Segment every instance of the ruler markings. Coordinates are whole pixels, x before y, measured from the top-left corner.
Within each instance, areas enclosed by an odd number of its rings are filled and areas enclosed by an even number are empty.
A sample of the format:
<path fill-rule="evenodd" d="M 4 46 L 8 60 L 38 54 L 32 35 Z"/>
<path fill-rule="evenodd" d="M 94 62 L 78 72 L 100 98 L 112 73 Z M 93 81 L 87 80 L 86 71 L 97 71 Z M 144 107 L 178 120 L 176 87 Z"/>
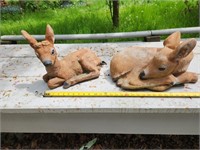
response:
<path fill-rule="evenodd" d="M 87 92 L 89 91 L 85 92 L 69 91 L 45 91 L 44 96 L 45 97 L 195 97 L 199 98 L 200 96 L 200 92 Z"/>

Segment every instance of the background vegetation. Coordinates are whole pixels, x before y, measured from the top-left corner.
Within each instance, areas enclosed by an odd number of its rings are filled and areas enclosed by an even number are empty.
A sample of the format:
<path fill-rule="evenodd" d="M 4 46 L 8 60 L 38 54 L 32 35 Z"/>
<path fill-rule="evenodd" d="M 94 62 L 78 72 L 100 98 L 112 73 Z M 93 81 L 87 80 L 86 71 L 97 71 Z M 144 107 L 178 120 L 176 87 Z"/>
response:
<path fill-rule="evenodd" d="M 58 0 L 50 0 L 40 1 L 36 0 L 28 1 L 11 0 L 7 0 L 9 5 L 1 9 L 1 25 L 0 27 L 1 35 L 8 35 L 12 34 L 19 35 L 22 29 L 26 30 L 32 34 L 44 34 L 45 30 L 46 24 L 49 24 L 53 27 L 55 34 L 71 34 L 94 33 L 123 32 L 127 32 L 149 30 L 173 28 L 186 27 L 199 26 L 198 5 L 198 0 L 120 0 L 120 20 L 119 27 L 113 27 L 109 9 L 108 5 L 106 0 Z M 183 37 L 194 36 L 198 36 L 198 34 L 187 35 L 188 34 Z M 115 40 L 98 40 L 101 42 L 113 41 Z M 81 42 L 91 42 L 87 40 Z M 131 40 L 136 40 L 134 39 L 128 39 Z"/>

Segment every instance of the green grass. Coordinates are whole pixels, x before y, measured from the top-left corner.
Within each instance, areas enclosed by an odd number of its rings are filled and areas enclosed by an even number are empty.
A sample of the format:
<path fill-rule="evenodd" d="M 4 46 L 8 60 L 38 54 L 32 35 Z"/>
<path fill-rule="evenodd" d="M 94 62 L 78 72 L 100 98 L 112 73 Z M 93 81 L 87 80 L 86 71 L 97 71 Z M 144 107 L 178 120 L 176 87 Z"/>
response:
<path fill-rule="evenodd" d="M 88 5 L 84 6 L 76 5 L 75 6 L 61 9 L 50 9 L 42 10 L 34 12 L 27 12 L 20 14 L 1 14 L 1 25 L 0 27 L 1 35 L 8 35 L 12 34 L 19 35 L 22 29 L 27 30 L 31 34 L 44 34 L 45 30 L 46 24 L 49 24 L 53 27 L 55 34 L 70 34 L 93 33 L 123 32 L 139 31 L 150 30 L 163 29 L 185 27 L 199 26 L 198 15 L 198 5 L 196 5 L 198 0 L 191 0 L 189 5 L 192 9 L 188 11 L 187 5 L 185 5 L 184 0 L 152 0 L 149 2 L 146 0 L 141 1 L 135 0 L 121 0 L 120 7 L 120 24 L 118 28 L 113 28 L 110 15 L 109 9 L 105 1 L 99 0 L 87 0 Z M 115 40 L 97 40 L 101 42 L 112 41 L 117 41 Z M 80 42 L 90 42 L 92 41 L 84 40 Z M 191 36 L 196 36 L 199 34 L 192 34 Z M 188 38 L 188 35 L 183 36 Z M 136 40 L 134 39 L 128 39 L 131 40 Z"/>

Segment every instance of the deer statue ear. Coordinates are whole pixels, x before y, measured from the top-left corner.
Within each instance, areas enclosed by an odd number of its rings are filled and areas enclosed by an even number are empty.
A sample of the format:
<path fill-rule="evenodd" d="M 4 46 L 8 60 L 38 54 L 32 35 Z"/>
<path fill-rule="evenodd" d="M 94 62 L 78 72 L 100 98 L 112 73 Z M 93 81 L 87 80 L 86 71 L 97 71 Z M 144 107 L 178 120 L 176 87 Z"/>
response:
<path fill-rule="evenodd" d="M 187 56 L 195 47 L 197 42 L 196 41 L 196 40 L 192 38 L 193 39 L 189 39 L 185 41 L 178 45 L 174 51 L 170 54 L 170 60 L 174 61 L 178 61 L 183 58 Z"/>
<path fill-rule="evenodd" d="M 21 31 L 22 34 L 29 43 L 32 48 L 34 48 L 34 46 L 37 42 L 38 41 L 27 32 L 24 30 Z"/>
<path fill-rule="evenodd" d="M 51 43 L 52 44 L 54 44 L 54 39 L 55 41 L 54 36 L 54 32 L 50 25 L 48 24 L 46 28 L 46 32 L 45 39 Z"/>
<path fill-rule="evenodd" d="M 181 33 L 178 31 L 173 33 L 164 40 L 163 45 L 169 48 L 174 49 L 180 44 Z"/>

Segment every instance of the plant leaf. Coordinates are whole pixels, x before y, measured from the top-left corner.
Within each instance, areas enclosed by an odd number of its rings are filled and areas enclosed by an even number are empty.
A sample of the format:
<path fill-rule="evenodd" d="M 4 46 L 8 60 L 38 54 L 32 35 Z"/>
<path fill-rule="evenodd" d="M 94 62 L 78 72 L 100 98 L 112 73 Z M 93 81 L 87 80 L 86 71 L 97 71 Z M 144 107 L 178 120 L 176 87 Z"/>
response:
<path fill-rule="evenodd" d="M 88 150 L 96 143 L 97 139 L 96 137 L 95 139 L 94 139 L 90 141 L 85 145 L 84 145 L 78 150 Z"/>

